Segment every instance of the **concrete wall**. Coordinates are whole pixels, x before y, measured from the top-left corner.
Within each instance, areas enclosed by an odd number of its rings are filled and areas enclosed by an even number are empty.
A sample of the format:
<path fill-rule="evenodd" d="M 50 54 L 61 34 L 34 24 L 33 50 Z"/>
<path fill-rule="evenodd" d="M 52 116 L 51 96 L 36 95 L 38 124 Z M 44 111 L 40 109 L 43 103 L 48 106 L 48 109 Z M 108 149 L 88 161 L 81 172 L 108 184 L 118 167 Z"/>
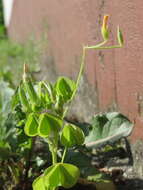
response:
<path fill-rule="evenodd" d="M 74 78 L 75 78 L 78 72 L 82 44 L 93 45 L 101 41 L 100 28 L 102 20 L 104 14 L 109 14 L 110 16 L 109 26 L 111 30 L 111 39 L 110 44 L 116 44 L 116 28 L 118 24 L 122 28 L 125 40 L 125 44 L 124 48 L 120 49 L 96 51 L 91 51 L 87 52 L 85 74 L 81 82 L 80 91 L 73 106 L 73 111 L 81 118 L 90 118 L 90 115 L 99 111 L 114 110 L 118 110 L 129 117 L 133 121 L 135 122 L 135 127 L 131 138 L 134 142 L 139 139 L 143 139 L 143 54 L 143 1 L 141 0 L 134 1 L 128 0 L 39 0 L 15 0 L 14 3 L 11 22 L 8 29 L 9 36 L 20 41 L 25 41 L 33 33 L 37 39 L 45 32 L 48 37 L 48 48 L 43 57 L 43 65 L 42 69 L 43 73 L 43 77 L 54 79 L 56 75 L 65 74 Z"/>

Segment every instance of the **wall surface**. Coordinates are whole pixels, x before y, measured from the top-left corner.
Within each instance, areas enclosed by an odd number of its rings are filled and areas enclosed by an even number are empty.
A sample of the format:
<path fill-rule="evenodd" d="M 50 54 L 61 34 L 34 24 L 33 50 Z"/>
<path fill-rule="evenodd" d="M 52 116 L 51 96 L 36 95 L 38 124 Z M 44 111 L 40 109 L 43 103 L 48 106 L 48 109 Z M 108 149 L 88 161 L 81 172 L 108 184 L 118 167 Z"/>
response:
<path fill-rule="evenodd" d="M 85 75 L 81 82 L 80 93 L 76 101 L 80 105 L 72 109 L 82 117 L 88 117 L 90 115 L 99 111 L 113 110 L 117 110 L 128 116 L 131 120 L 135 122 L 135 127 L 131 137 L 134 142 L 139 139 L 143 139 L 143 55 L 143 0 L 134 1 L 128 0 L 74 0 L 70 1 L 64 0 L 15 0 L 14 3 L 11 22 L 8 29 L 9 36 L 14 39 L 21 41 L 28 39 L 30 35 L 34 35 L 38 40 L 43 33 L 48 36 L 48 51 L 45 53 L 43 70 L 44 76 L 46 75 L 54 79 L 55 73 L 62 74 L 66 74 L 75 78 L 79 68 L 79 62 L 82 48 L 82 44 L 93 45 L 101 41 L 100 28 L 102 20 L 104 14 L 109 14 L 110 16 L 109 26 L 111 30 L 111 39 L 110 44 L 116 44 L 116 33 L 117 25 L 120 25 L 123 31 L 125 42 L 125 46 L 121 49 L 94 51 L 94 50 L 87 52 L 86 62 Z"/>

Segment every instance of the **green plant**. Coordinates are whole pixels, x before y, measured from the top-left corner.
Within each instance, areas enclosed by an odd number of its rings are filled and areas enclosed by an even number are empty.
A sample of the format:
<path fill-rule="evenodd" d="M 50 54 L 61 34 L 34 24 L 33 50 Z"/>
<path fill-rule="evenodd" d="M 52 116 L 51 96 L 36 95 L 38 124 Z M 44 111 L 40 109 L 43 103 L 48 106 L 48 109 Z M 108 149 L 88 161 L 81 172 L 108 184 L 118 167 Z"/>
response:
<path fill-rule="evenodd" d="M 122 138 L 125 137 L 129 136 L 132 130 L 133 126 L 133 125 L 125 116 L 120 113 L 116 112 L 108 112 L 110 113 L 99 114 L 95 115 L 92 120 L 92 125 L 91 123 L 92 128 L 89 133 L 85 140 L 86 147 L 91 148 L 91 147 L 98 148 L 107 144 L 112 144 L 115 142 L 116 142 Z"/>
<path fill-rule="evenodd" d="M 29 173 L 28 177 L 27 174 L 31 168 L 31 172 L 35 173 L 35 176 L 39 173 L 37 166 L 41 166 L 46 163 L 44 161 L 47 156 L 49 152 L 45 154 L 40 152 L 36 153 L 36 159 L 32 160 L 31 156 L 35 157 L 33 150 L 35 140 L 25 135 L 23 130 L 22 123 L 23 122 L 19 123 L 21 120 L 25 119 L 25 115 L 20 108 L 19 104 L 15 107 L 15 111 L 16 112 L 12 113 L 12 109 L 11 102 L 12 102 L 16 101 L 16 97 L 14 94 L 14 89 L 9 86 L 12 86 L 8 83 L 2 80 L 0 80 L 0 175 L 1 173 L 0 180 L 0 188 L 1 190 L 5 190 L 6 189 L 11 190 L 15 188 L 27 189 L 31 187 L 31 177 L 35 177 Z"/>
<path fill-rule="evenodd" d="M 9 87 L 9 84 L 1 80 L 0 81 L 0 153 L 0 171 L 1 175 L 0 179 L 1 183 L 0 182 L 0 187 L 3 187 L 6 183 L 8 179 L 8 177 L 7 173 L 11 172 L 14 168 L 13 168 L 14 166 L 12 162 L 12 158 L 14 154 L 13 150 L 15 142 L 14 133 L 15 135 L 16 131 L 14 128 L 14 121 L 11 116 L 11 103 L 12 95 L 14 94 L 14 90 L 13 89 Z M 14 180 L 16 183 L 16 174 L 15 176 L 13 172 L 13 177 L 12 181 Z M 12 147 L 13 144 L 13 149 Z"/>
<path fill-rule="evenodd" d="M 103 138 L 111 135 L 110 131 L 114 126 L 113 115 L 115 120 L 118 114 L 108 115 L 102 116 L 96 122 L 98 127 L 93 127 L 93 130 L 89 134 L 89 136 L 85 138 L 84 133 L 80 127 L 65 120 L 65 117 L 69 109 L 70 104 L 74 98 L 76 94 L 78 87 L 84 68 L 86 51 L 90 49 L 105 49 L 118 48 L 122 47 L 123 43 L 123 39 L 121 31 L 118 26 L 117 35 L 119 45 L 111 46 L 104 46 L 109 39 L 109 32 L 108 28 L 107 23 L 108 16 L 104 16 L 103 23 L 101 30 L 103 38 L 103 42 L 95 46 L 83 46 L 83 51 L 80 69 L 76 82 L 66 77 L 59 77 L 55 84 L 47 83 L 44 81 L 37 82 L 33 82 L 30 77 L 28 70 L 28 66 L 24 65 L 24 71 L 23 78 L 21 82 L 15 95 L 14 107 L 19 103 L 22 109 L 25 114 L 25 119 L 21 121 L 23 127 L 24 123 L 24 130 L 25 134 L 31 138 L 38 136 L 42 137 L 48 144 L 52 157 L 52 165 L 45 170 L 39 177 L 34 180 L 33 185 L 33 190 L 54 190 L 61 186 L 69 188 L 75 185 L 80 175 L 80 172 L 78 167 L 72 164 L 64 162 L 66 153 L 69 148 L 76 147 L 84 144 L 88 146 L 91 142 L 95 145 L 99 143 L 92 142 L 101 139 L 104 141 L 99 144 L 105 144 L 105 140 L 108 143 L 109 140 Z M 59 146 L 65 147 L 63 153 L 62 151 L 62 155 L 59 159 L 58 154 Z M 115 122 L 117 126 L 121 125 L 125 122 L 128 128 L 128 124 L 126 120 L 121 120 Z M 120 137 L 116 137 L 113 141 L 119 140 L 121 138 L 126 134 L 120 133 Z M 106 122 L 108 123 L 105 131 L 101 129 L 103 129 Z M 118 131 L 114 130 L 118 133 L 120 130 L 124 131 L 123 125 Z M 126 135 L 129 135 L 129 131 Z M 98 134 L 97 136 L 96 131 Z"/>
<path fill-rule="evenodd" d="M 13 86 L 18 84 L 17 82 L 22 73 L 19 71 L 22 71 L 22 66 L 24 62 L 28 64 L 30 67 L 31 71 L 37 71 L 39 59 L 41 52 L 41 43 L 43 46 L 43 42 L 42 39 L 35 43 L 36 42 L 32 39 L 27 40 L 27 42 L 23 43 L 19 43 L 11 40 L 9 39 L 6 33 L 6 29 L 4 23 L 3 4 L 1 0 L 0 3 L 0 69 L 0 79 L 2 78 L 3 80 L 8 82 L 13 88 Z"/>
<path fill-rule="evenodd" d="M 22 74 L 21 70 L 22 72 L 23 63 L 27 63 L 29 65 L 31 72 L 33 72 L 37 71 L 41 48 L 42 41 L 38 41 L 36 44 L 33 39 L 31 39 L 26 42 L 22 44 L 22 43 L 15 42 L 9 39 L 5 36 L 5 38 L 1 39 L 0 40 L 0 68 L 1 66 L 0 74 L 0 78 L 8 82 L 13 86 L 19 85 L 17 81 Z"/>
<path fill-rule="evenodd" d="M 10 134 L 12 133 L 8 132 L 14 129 L 6 127 L 4 126 L 8 124 L 8 120 L 10 116 L 11 111 L 10 106 L 11 108 L 11 103 L 12 95 L 14 94 L 14 90 L 8 86 L 10 85 L 9 84 L 1 80 L 0 81 L 0 147 L 3 148 L 6 146 L 8 148 L 9 148 L 8 139 L 10 138 Z M 2 153 L 1 156 L 3 156 Z"/>

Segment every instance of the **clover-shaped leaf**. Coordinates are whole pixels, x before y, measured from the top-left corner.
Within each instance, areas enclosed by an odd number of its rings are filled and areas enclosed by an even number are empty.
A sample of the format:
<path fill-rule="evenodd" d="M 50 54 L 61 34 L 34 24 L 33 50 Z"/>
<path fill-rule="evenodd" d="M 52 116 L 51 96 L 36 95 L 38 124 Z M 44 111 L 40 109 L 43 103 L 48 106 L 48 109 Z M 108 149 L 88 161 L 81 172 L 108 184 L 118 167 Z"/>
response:
<path fill-rule="evenodd" d="M 64 101 L 66 102 L 71 99 L 73 93 L 76 87 L 76 85 L 74 81 L 66 77 L 60 77 L 57 82 L 55 86 L 55 87 L 57 94 L 63 96 Z"/>
<path fill-rule="evenodd" d="M 48 137 L 51 133 L 52 132 L 57 132 L 61 129 L 62 125 L 62 120 L 58 117 L 54 115 L 47 113 L 43 113 L 45 114 L 41 114 L 39 119 L 38 134 L 39 136 L 44 137 Z"/>
<path fill-rule="evenodd" d="M 67 188 L 69 188 L 76 184 L 76 183 L 78 179 L 80 174 L 79 169 L 75 166 L 71 164 L 63 163 L 58 163 L 54 165 L 49 167 L 49 169 L 48 167 L 44 173 L 44 182 L 46 187 L 56 187 L 61 186 Z"/>
<path fill-rule="evenodd" d="M 35 136 L 39 133 L 37 131 L 38 125 L 38 121 L 37 123 L 36 117 L 34 113 L 30 113 L 32 114 L 29 114 L 24 128 L 24 131 L 27 136 L 32 136 L 30 137 Z"/>
<path fill-rule="evenodd" d="M 76 146 L 74 145 L 79 145 L 83 144 L 85 138 L 84 135 L 83 130 L 78 127 L 72 124 L 68 124 L 64 126 L 61 136 L 61 142 L 64 146 L 69 147 Z"/>

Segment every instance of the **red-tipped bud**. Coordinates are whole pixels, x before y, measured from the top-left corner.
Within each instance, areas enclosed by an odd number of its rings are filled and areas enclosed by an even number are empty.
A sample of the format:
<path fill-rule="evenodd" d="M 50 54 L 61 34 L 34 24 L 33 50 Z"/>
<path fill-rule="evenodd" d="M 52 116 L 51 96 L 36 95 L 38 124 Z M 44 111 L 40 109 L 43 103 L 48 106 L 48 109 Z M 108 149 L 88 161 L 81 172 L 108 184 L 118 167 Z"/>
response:
<path fill-rule="evenodd" d="M 109 38 L 108 24 L 107 26 L 109 15 L 105 15 L 103 19 L 103 23 L 101 28 L 101 32 L 104 40 L 108 40 Z"/>

